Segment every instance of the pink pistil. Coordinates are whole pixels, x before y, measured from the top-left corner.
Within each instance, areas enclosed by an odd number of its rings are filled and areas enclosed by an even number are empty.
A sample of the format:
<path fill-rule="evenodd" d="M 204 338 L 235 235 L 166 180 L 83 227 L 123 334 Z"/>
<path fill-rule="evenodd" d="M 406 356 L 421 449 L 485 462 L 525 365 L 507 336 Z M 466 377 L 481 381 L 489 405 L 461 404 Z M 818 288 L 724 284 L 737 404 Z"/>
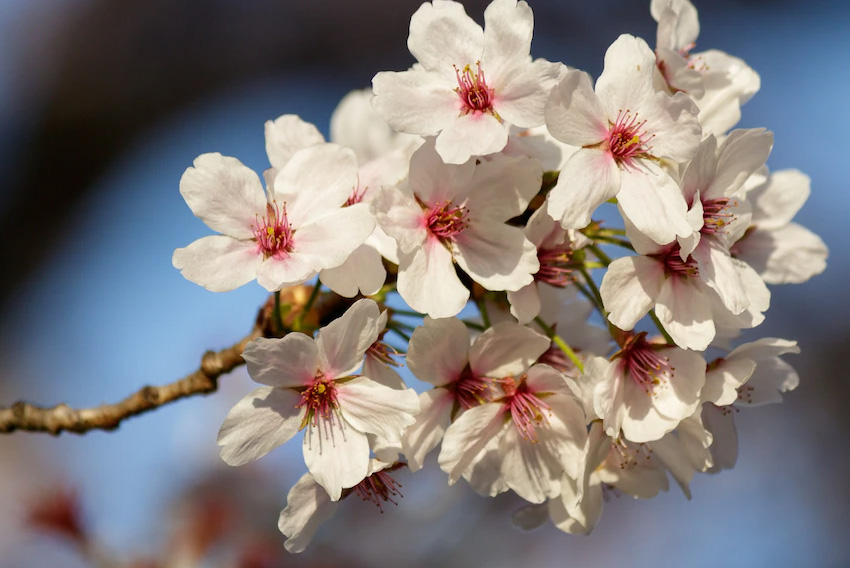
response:
<path fill-rule="evenodd" d="M 570 262 L 573 250 L 568 246 L 555 248 L 544 248 L 538 249 L 538 260 L 540 265 L 540 269 L 534 276 L 535 281 L 544 282 L 555 287 L 565 287 L 576 279 L 572 276 L 572 266 Z"/>
<path fill-rule="evenodd" d="M 398 489 L 403 486 L 392 478 L 389 474 L 384 471 L 378 471 L 363 480 L 353 488 L 353 492 L 357 494 L 363 501 L 368 501 L 374 503 L 383 514 L 382 502 L 389 502 L 395 505 L 399 504 L 392 497 L 404 497 Z"/>
<path fill-rule="evenodd" d="M 456 76 L 458 83 L 458 87 L 454 89 L 458 95 L 463 105 L 461 112 L 462 116 L 469 113 L 482 113 L 487 112 L 491 114 L 495 114 L 493 107 L 494 89 L 488 87 L 480 62 L 476 62 L 477 73 L 473 71 L 470 65 L 466 65 L 461 72 L 455 65 Z"/>
<path fill-rule="evenodd" d="M 621 369 L 624 375 L 631 378 L 636 384 L 644 388 L 647 394 L 652 394 L 656 386 L 668 380 L 673 376 L 675 368 L 671 366 L 668 358 L 660 354 L 660 350 L 667 346 L 650 344 L 646 339 L 647 332 L 642 332 L 637 334 L 628 333 L 620 351 L 613 355 L 611 360 L 620 359 Z"/>
<path fill-rule="evenodd" d="M 702 202 L 703 210 L 703 219 L 704 223 L 700 232 L 705 235 L 715 234 L 721 232 L 725 232 L 724 228 L 735 220 L 736 218 L 729 208 L 730 198 L 725 197 L 721 198 L 711 199 Z M 737 202 L 732 202 L 732 206 L 737 206 Z"/>
<path fill-rule="evenodd" d="M 663 263 L 667 274 L 674 275 L 687 278 L 699 276 L 699 267 L 696 260 L 690 255 L 687 260 L 682 260 L 680 245 L 677 243 L 657 254 L 649 255 Z"/>
<path fill-rule="evenodd" d="M 499 381 L 506 395 L 504 401 L 510 412 L 513 423 L 519 434 L 525 439 L 533 443 L 538 440 L 536 427 L 542 424 L 548 424 L 547 413 L 551 415 L 551 408 L 536 395 L 528 391 L 524 377 L 520 379 L 519 384 L 512 376 Z"/>
<path fill-rule="evenodd" d="M 300 426 L 301 430 L 305 427 L 312 421 L 314 426 L 318 426 L 320 420 L 326 420 L 331 418 L 333 412 L 338 408 L 337 393 L 337 388 L 333 380 L 326 378 L 320 371 L 317 374 L 302 392 L 300 402 L 296 404 L 296 408 L 305 408 L 306 412 Z"/>
<path fill-rule="evenodd" d="M 639 121 L 637 113 L 632 114 L 629 110 L 618 112 L 616 120 L 609 131 L 608 144 L 608 149 L 618 163 L 628 167 L 633 166 L 633 159 L 642 158 L 649 156 L 648 143 L 655 135 L 648 135 L 644 127 L 646 120 Z"/>
<path fill-rule="evenodd" d="M 430 233 L 439 239 L 444 242 L 453 240 L 455 236 L 465 230 L 468 225 L 468 211 L 465 207 L 453 205 L 451 201 L 444 201 L 436 204 L 427 211 L 426 216 L 426 225 Z"/>
<path fill-rule="evenodd" d="M 286 258 L 293 249 L 292 237 L 294 233 L 287 218 L 286 205 L 281 208 L 274 202 L 267 204 L 267 211 L 265 216 L 256 219 L 256 225 L 252 225 L 252 229 L 258 250 L 263 254 L 264 260 L 272 257 L 276 259 Z"/>
<path fill-rule="evenodd" d="M 476 375 L 467 364 L 459 378 L 447 386 L 453 393 L 456 401 L 465 409 L 469 409 L 488 402 L 492 397 L 491 387 L 492 379 Z"/>

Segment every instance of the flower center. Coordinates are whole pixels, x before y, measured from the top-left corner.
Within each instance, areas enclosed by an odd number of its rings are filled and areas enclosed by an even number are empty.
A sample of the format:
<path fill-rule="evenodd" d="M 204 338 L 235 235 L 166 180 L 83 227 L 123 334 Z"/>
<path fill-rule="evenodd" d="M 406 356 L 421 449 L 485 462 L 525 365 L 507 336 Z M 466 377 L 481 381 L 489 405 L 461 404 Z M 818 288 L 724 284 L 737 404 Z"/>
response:
<path fill-rule="evenodd" d="M 380 339 L 372 344 L 366 351 L 366 356 L 371 357 L 376 360 L 387 366 L 401 366 L 401 363 L 392 358 L 395 356 L 399 356 L 399 352 L 382 340 Z"/>
<path fill-rule="evenodd" d="M 496 114 L 492 106 L 494 95 L 494 89 L 488 87 L 483 70 L 481 69 L 480 61 L 476 63 L 477 72 L 473 71 L 470 65 L 467 64 L 462 71 L 454 66 L 458 83 L 458 87 L 454 89 L 461 101 L 463 106 L 461 110 L 462 115 L 470 113 L 480 113 L 487 112 L 491 114 Z"/>
<path fill-rule="evenodd" d="M 655 135 L 648 135 L 644 127 L 646 120 L 639 121 L 637 112 L 633 114 L 628 110 L 624 111 L 620 110 L 609 131 L 608 144 L 608 149 L 618 162 L 627 166 L 631 166 L 634 159 L 649 157 L 649 149 L 648 144 Z"/>
<path fill-rule="evenodd" d="M 399 490 L 402 486 L 385 471 L 378 471 L 363 480 L 353 488 L 353 492 L 357 494 L 363 501 L 368 501 L 374 503 L 383 514 L 382 504 L 386 501 L 398 506 L 398 503 L 392 497 L 404 497 Z"/>
<path fill-rule="evenodd" d="M 649 394 L 653 393 L 655 387 L 668 380 L 675 370 L 670 364 L 669 359 L 658 352 L 666 346 L 651 344 L 645 340 L 647 332 L 641 332 L 637 334 L 628 334 L 622 346 L 621 350 L 612 356 L 612 360 L 621 358 L 622 371 Z"/>
<path fill-rule="evenodd" d="M 288 221 L 285 203 L 281 209 L 274 201 L 267 205 L 266 215 L 261 218 L 256 217 L 256 224 L 251 226 L 259 252 L 262 252 L 264 259 L 272 257 L 276 259 L 286 258 L 293 249 L 292 237 L 294 233 Z"/>
<path fill-rule="evenodd" d="M 492 380 L 487 377 L 476 376 L 473 372 L 468 364 L 462 372 L 459 378 L 447 386 L 453 393 L 457 402 L 465 409 L 469 409 L 478 406 L 487 402 L 491 399 L 491 384 Z"/>
<path fill-rule="evenodd" d="M 295 408 L 305 408 L 306 412 L 299 428 L 304 429 L 311 421 L 315 427 L 319 424 L 320 419 L 325 420 L 331 418 L 333 412 L 338 408 L 337 395 L 337 389 L 333 380 L 327 378 L 319 371 L 314 378 L 301 394 L 301 399 Z"/>
<path fill-rule="evenodd" d="M 426 220 L 426 224 L 428 231 L 443 242 L 453 240 L 455 236 L 467 228 L 468 224 L 468 210 L 466 207 L 456 206 L 450 201 L 439 202 L 429 209 L 420 202 L 427 211 Z"/>
<path fill-rule="evenodd" d="M 699 277 L 699 267 L 696 260 L 690 255 L 687 260 L 682 260 L 680 245 L 676 243 L 664 251 L 650 256 L 663 263 L 667 274 L 683 277 Z"/>
<path fill-rule="evenodd" d="M 735 221 L 736 218 L 729 207 L 730 202 L 730 198 L 725 197 L 702 201 L 704 225 L 700 231 L 703 235 L 709 235 L 724 232 L 725 227 Z M 732 205 L 737 207 L 737 202 L 733 201 Z"/>
<path fill-rule="evenodd" d="M 528 391 L 523 377 L 518 385 L 515 378 L 509 377 L 502 380 L 501 384 L 506 396 L 506 403 L 511 415 L 512 420 L 516 429 L 523 438 L 533 443 L 538 440 L 536 428 L 542 424 L 548 425 L 547 413 L 551 414 L 551 408 L 536 395 Z"/>
<path fill-rule="evenodd" d="M 365 194 L 368 188 L 366 187 L 361 187 L 358 175 L 358 181 L 356 186 L 352 190 L 347 200 L 343 206 L 350 206 L 362 202 Z"/>
<path fill-rule="evenodd" d="M 537 254 L 540 267 L 539 271 L 534 276 L 535 281 L 544 282 L 550 285 L 563 288 L 575 280 L 572 274 L 572 265 L 570 261 L 573 251 L 569 246 L 563 246 L 554 248 L 543 248 L 539 249 Z"/>

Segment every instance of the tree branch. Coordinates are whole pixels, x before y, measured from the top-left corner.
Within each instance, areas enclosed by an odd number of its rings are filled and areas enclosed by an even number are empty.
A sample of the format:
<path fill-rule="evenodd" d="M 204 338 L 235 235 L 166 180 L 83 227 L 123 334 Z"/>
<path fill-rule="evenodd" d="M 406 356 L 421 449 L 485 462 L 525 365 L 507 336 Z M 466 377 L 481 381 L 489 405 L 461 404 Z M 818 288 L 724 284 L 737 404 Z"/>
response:
<path fill-rule="evenodd" d="M 55 436 L 64 431 L 82 434 L 94 429 L 113 430 L 125 419 L 147 412 L 174 401 L 200 394 L 207 394 L 217 390 L 219 377 L 245 363 L 241 355 L 246 345 L 252 340 L 263 335 L 263 326 L 259 322 L 248 335 L 235 344 L 219 351 L 207 351 L 202 357 L 199 369 L 183 378 L 172 383 L 161 386 L 146 386 L 118 403 L 101 405 L 93 408 L 74 409 L 63 403 L 53 407 L 41 407 L 20 401 L 9 408 L 0 408 L 0 433 L 9 433 L 19 430 L 35 432 L 47 432 Z"/>

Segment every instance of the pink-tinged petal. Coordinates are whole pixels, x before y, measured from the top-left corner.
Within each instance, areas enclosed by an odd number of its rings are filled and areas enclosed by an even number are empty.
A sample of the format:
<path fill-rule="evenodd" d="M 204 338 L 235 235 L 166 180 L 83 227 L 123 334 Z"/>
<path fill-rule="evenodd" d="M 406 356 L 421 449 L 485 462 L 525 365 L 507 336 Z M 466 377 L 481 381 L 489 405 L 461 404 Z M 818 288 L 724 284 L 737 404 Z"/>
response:
<path fill-rule="evenodd" d="M 538 438 L 535 444 L 523 439 L 514 426 L 510 424 L 501 440 L 499 450 L 502 457 L 501 472 L 508 487 L 524 499 L 532 503 L 542 503 L 548 499 L 557 497 L 561 492 L 560 482 L 563 471 L 558 455 L 557 438 L 543 434 L 544 427 L 537 427 Z"/>
<path fill-rule="evenodd" d="M 489 4 L 484 13 L 483 54 L 481 58 L 482 65 L 489 78 L 500 76 L 508 68 L 530 63 L 530 52 L 534 22 L 532 10 L 526 2 L 513 0 L 495 0 Z"/>
<path fill-rule="evenodd" d="M 725 469 L 730 469 L 734 467 L 737 460 L 738 450 L 738 439 L 734 421 L 734 410 L 727 407 L 718 407 L 711 404 L 705 404 L 702 408 L 702 418 L 706 427 L 712 435 L 713 441 L 710 450 L 713 460 L 713 467 L 708 471 L 715 473 Z"/>
<path fill-rule="evenodd" d="M 305 461 L 308 469 L 315 479 L 328 493 L 332 501 L 339 501 L 343 489 L 353 487 L 367 476 L 369 472 L 370 450 L 367 436 L 337 416 L 330 420 L 324 420 L 316 424 L 310 423 L 304 436 L 302 448 Z"/>
<path fill-rule="evenodd" d="M 652 16 L 658 24 L 656 47 L 661 47 L 677 51 L 688 48 L 695 43 L 700 31 L 697 10 L 688 0 L 652 0 L 650 10 Z"/>
<path fill-rule="evenodd" d="M 470 338 L 466 327 L 458 318 L 433 319 L 426 316 L 422 326 L 417 327 L 413 332 L 406 357 L 406 364 L 410 370 L 418 379 L 436 386 L 443 386 L 458 379 L 469 360 Z"/>
<path fill-rule="evenodd" d="M 546 126 L 552 136 L 561 141 L 572 146 L 580 147 L 598 144 L 607 138 L 609 126 L 606 121 L 603 109 L 593 89 L 590 77 L 587 73 L 571 69 L 551 91 L 545 106 L 545 118 Z"/>
<path fill-rule="evenodd" d="M 726 359 L 742 357 L 758 361 L 786 354 L 800 354 L 800 349 L 795 341 L 769 337 L 759 339 L 759 340 L 741 345 L 728 354 Z"/>
<path fill-rule="evenodd" d="M 737 266 L 727 249 L 713 240 L 706 239 L 705 244 L 695 250 L 693 256 L 699 264 L 699 276 L 708 286 L 715 290 L 726 308 L 733 314 L 737 315 L 747 308 L 750 303 L 745 286 L 742 280 Z"/>
<path fill-rule="evenodd" d="M 484 45 L 484 31 L 466 13 L 462 4 L 455 2 L 440 1 L 432 3 L 423 3 L 411 18 L 409 35 L 407 45 L 411 53 L 426 70 L 436 70 L 454 76 L 452 65 L 456 65 L 460 68 L 467 64 L 472 64 L 481 59 Z"/>
<path fill-rule="evenodd" d="M 335 379 L 352 374 L 362 365 L 365 352 L 378 338 L 379 331 L 376 324 L 381 315 L 377 305 L 372 299 L 361 299 L 356 302 L 341 316 L 320 330 L 315 342 L 318 349 L 319 367 L 326 377 Z"/>
<path fill-rule="evenodd" d="M 640 319 L 647 314 L 657 299 L 664 281 L 664 268 L 661 263 L 651 258 L 642 256 L 631 256 L 617 259 L 610 264 L 602 280 L 600 291 L 605 308 L 609 313 L 608 319 L 620 329 L 631 330 Z"/>
<path fill-rule="evenodd" d="M 213 230 L 240 239 L 249 239 L 253 237 L 252 225 L 256 222 L 256 216 L 265 214 L 267 201 L 259 176 L 235 158 L 223 156 L 218 153 L 207 153 L 199 156 L 194 160 L 193 165 L 184 172 L 179 185 L 181 194 L 194 214 Z"/>
<path fill-rule="evenodd" d="M 700 109 L 699 118 L 705 134 L 712 133 L 721 135 L 737 124 L 741 116 L 740 106 L 747 102 L 760 88 L 760 76 L 742 60 L 718 50 L 710 50 L 702 53 L 692 54 L 692 59 L 709 70 L 702 76 L 706 94 L 696 101 Z"/>
<path fill-rule="evenodd" d="M 370 246 L 363 244 L 353 251 L 346 261 L 338 267 L 321 271 L 319 276 L 322 283 L 336 293 L 344 297 L 351 298 L 361 293 L 365 296 L 373 295 L 379 291 L 386 279 L 386 273 L 380 253 Z"/>
<path fill-rule="evenodd" d="M 620 208 L 637 230 L 659 244 L 671 243 L 679 236 L 687 237 L 694 232 L 687 219 L 687 207 L 678 184 L 663 170 L 653 163 L 642 160 L 642 169 L 624 169 L 621 174 L 621 186 L 617 197 Z"/>
<path fill-rule="evenodd" d="M 300 400 L 300 394 L 293 390 L 266 386 L 256 389 L 237 403 L 229 412 L 219 431 L 217 441 L 222 459 L 229 465 L 238 466 L 260 458 L 290 439 L 298 432 L 303 410 L 296 407 Z"/>
<path fill-rule="evenodd" d="M 425 313 L 434 318 L 452 317 L 461 311 L 469 299 L 469 291 L 461 282 L 455 270 L 451 253 L 435 238 L 428 238 L 421 248 L 408 255 L 400 255 L 400 260 L 397 289 L 402 298 L 411 308 L 421 313 Z"/>
<path fill-rule="evenodd" d="M 262 255 L 258 253 L 256 242 L 238 240 L 222 235 L 213 235 L 196 240 L 187 247 L 176 249 L 172 259 L 173 266 L 178 269 L 185 278 L 211 291 L 219 292 L 232 290 L 245 284 L 257 277 L 257 273 L 262 261 Z"/>
<path fill-rule="evenodd" d="M 459 194 L 464 195 L 468 192 L 476 171 L 475 161 L 470 161 L 459 164 L 447 165 L 436 151 L 436 139 L 430 138 L 423 143 L 411 156 L 408 180 L 408 186 L 411 192 L 430 205 L 445 201 L 454 201 Z"/>
<path fill-rule="evenodd" d="M 346 202 L 357 182 L 357 162 L 353 151 L 333 144 L 318 144 L 296 152 L 275 177 L 273 195 L 280 206 L 286 205 L 286 212 L 290 223 L 297 229 L 314 221 L 331 211 L 342 206 Z"/>
<path fill-rule="evenodd" d="M 278 525 L 280 532 L 287 537 L 284 543 L 285 549 L 291 553 L 302 553 L 310 543 L 321 524 L 332 517 L 339 506 L 339 502 L 333 502 L 325 490 L 315 480 L 309 473 L 302 476 L 289 492 L 287 498 L 287 504 L 280 515 Z"/>
<path fill-rule="evenodd" d="M 755 172 L 765 164 L 773 146 L 773 133 L 761 128 L 739 129 L 730 132 L 719 149 L 715 175 L 703 194 L 707 198 L 715 198 L 734 195 Z"/>
<path fill-rule="evenodd" d="M 705 199 L 705 189 L 709 187 L 715 175 L 717 167 L 717 141 L 714 135 L 709 135 L 701 142 L 695 155 L 685 169 L 680 182 L 685 200 L 693 207 L 701 197 Z M 716 197 L 723 197 L 723 195 L 717 195 Z"/>
<path fill-rule="evenodd" d="M 617 194 L 620 188 L 621 180 L 620 170 L 611 154 L 605 151 L 597 149 L 581 148 L 564 165 L 556 184 L 547 197 L 547 213 L 559 222 L 564 229 L 582 229 L 590 223 L 592 213 L 597 207 Z"/>
<path fill-rule="evenodd" d="M 255 382 L 271 386 L 296 388 L 302 387 L 312 381 L 319 367 L 318 349 L 316 343 L 312 338 L 300 333 L 292 333 L 280 338 L 259 338 L 247 344 L 242 355 L 247 365 L 248 373 Z"/>
<path fill-rule="evenodd" d="M 489 290 L 516 290 L 532 282 L 534 274 L 538 272 L 540 267 L 535 246 L 525 238 L 524 232 L 519 228 L 485 219 L 471 221 L 466 229 L 456 237 L 455 244 L 457 249 L 456 261 L 471 278 Z"/>
<path fill-rule="evenodd" d="M 321 267 L 316 265 L 314 257 L 298 254 L 292 254 L 285 258 L 277 259 L 272 257 L 261 262 L 257 269 L 257 281 L 262 287 L 271 292 L 290 286 L 301 284 L 314 277 Z"/>
<path fill-rule="evenodd" d="M 713 403 L 718 406 L 724 406 L 734 403 L 738 397 L 737 389 L 751 377 L 756 368 L 756 362 L 746 358 L 731 358 L 727 357 L 706 373 L 706 381 L 701 393 L 701 401 Z"/>
<path fill-rule="evenodd" d="M 521 128 L 532 128 L 544 124 L 545 109 L 550 93 L 560 77 L 565 73 L 566 67 L 560 63 L 553 63 L 543 59 L 538 59 L 531 63 L 526 62 L 513 69 L 505 68 L 498 77 L 493 73 L 495 94 L 494 107 L 501 117 L 511 124 Z"/>
<path fill-rule="evenodd" d="M 511 291 L 507 292 L 507 297 L 510 304 L 510 311 L 520 324 L 525 325 L 539 315 L 541 308 L 541 303 L 538 291 L 538 284 L 534 282 L 516 291 Z"/>
<path fill-rule="evenodd" d="M 367 353 L 362 372 L 363 375 L 380 384 L 395 389 L 400 390 L 406 388 L 406 386 L 400 375 L 395 371 L 393 366 L 388 365 L 368 352 Z"/>
<path fill-rule="evenodd" d="M 326 141 L 314 124 L 306 122 L 296 115 L 283 115 L 275 120 L 265 122 L 265 146 L 269 161 L 273 167 L 278 170 L 286 165 L 297 151 Z"/>
<path fill-rule="evenodd" d="M 691 159 L 697 152 L 702 136 L 702 131 L 698 119 L 698 108 L 685 93 L 677 93 L 671 97 L 665 93 L 659 92 L 646 99 L 639 108 L 639 118 L 646 121 L 645 129 L 654 136 L 648 143 L 650 153 L 657 158 L 664 158 L 681 163 Z"/>
<path fill-rule="evenodd" d="M 531 200 L 540 190 L 543 171 L 539 161 L 524 156 L 510 157 L 502 155 L 495 155 L 476 166 L 473 178 L 466 186 L 457 186 L 456 202 L 465 201 L 471 219 L 485 217 L 491 221 L 506 221 L 523 213 Z"/>
<path fill-rule="evenodd" d="M 472 370 L 476 375 L 494 378 L 501 378 L 509 376 L 520 376 L 549 348 L 550 340 L 545 336 L 536 332 L 529 328 L 511 322 L 503 322 L 495 325 L 478 336 L 472 346 L 469 353 L 469 362 Z"/>
<path fill-rule="evenodd" d="M 665 281 L 656 300 L 656 313 L 663 326 L 680 348 L 698 351 L 704 351 L 714 338 L 716 332 L 709 295 L 715 294 L 700 281 L 672 277 Z"/>
<path fill-rule="evenodd" d="M 466 471 L 472 467 L 489 442 L 504 429 L 514 427 L 506 422 L 506 416 L 502 405 L 498 403 L 488 403 L 468 410 L 460 415 L 448 429 L 443 439 L 442 447 L 438 460 L 441 469 L 449 475 L 449 484 L 453 485 Z"/>
<path fill-rule="evenodd" d="M 810 178 L 798 170 L 789 169 L 773 172 L 766 183 L 748 193 L 747 197 L 752 203 L 752 222 L 760 229 L 778 229 L 788 224 L 800 209 L 808 198 L 810 194 Z"/>
<path fill-rule="evenodd" d="M 393 442 L 400 441 L 404 429 L 413 423 L 420 409 L 418 396 L 413 389 L 396 390 L 377 383 L 365 377 L 360 377 L 339 385 L 337 390 L 340 409 L 346 421 L 359 431 L 377 435 L 381 438 Z"/>
<path fill-rule="evenodd" d="M 471 112 L 461 115 L 452 121 L 446 124 L 436 139 L 436 151 L 446 164 L 462 164 L 468 161 L 472 156 L 484 156 L 498 152 L 505 148 L 508 140 L 508 129 L 494 116 L 485 112 Z"/>
<path fill-rule="evenodd" d="M 624 33 L 606 50 L 604 68 L 596 83 L 596 93 L 607 118 L 612 121 L 621 111 L 642 112 L 643 104 L 654 92 L 652 81 L 656 63 L 655 55 L 644 40 Z M 641 115 L 641 119 L 648 118 Z"/>
<path fill-rule="evenodd" d="M 375 197 L 371 204 L 371 208 L 374 213 L 380 228 L 391 238 L 397 242 L 400 253 L 408 253 L 419 249 L 427 238 L 426 223 L 424 212 L 411 195 L 407 194 L 396 187 L 384 187 Z"/>
<path fill-rule="evenodd" d="M 444 434 L 450 423 L 454 399 L 453 395 L 447 390 L 442 388 L 436 388 L 419 394 L 420 411 L 417 415 L 414 423 L 405 430 L 402 439 L 402 451 L 407 459 L 408 466 L 411 472 L 415 472 L 421 469 L 427 454 L 437 446 L 443 438 Z"/>
<path fill-rule="evenodd" d="M 375 227 L 376 221 L 367 204 L 362 203 L 333 210 L 296 230 L 293 237 L 293 256 L 298 255 L 307 260 L 316 270 L 339 267 L 371 234 Z"/>
<path fill-rule="evenodd" d="M 432 136 L 437 134 L 458 116 L 462 102 L 453 90 L 457 85 L 457 81 L 452 78 L 415 68 L 404 72 L 378 72 L 372 80 L 374 95 L 371 106 L 395 131 L 424 136 Z"/>

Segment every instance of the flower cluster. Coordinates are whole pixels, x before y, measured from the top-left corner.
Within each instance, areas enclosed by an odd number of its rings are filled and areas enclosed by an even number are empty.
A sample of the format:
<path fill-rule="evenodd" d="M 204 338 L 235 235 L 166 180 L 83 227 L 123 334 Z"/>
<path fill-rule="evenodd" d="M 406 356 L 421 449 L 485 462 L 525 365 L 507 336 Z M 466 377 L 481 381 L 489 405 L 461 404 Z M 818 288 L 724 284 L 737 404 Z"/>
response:
<path fill-rule="evenodd" d="M 302 446 L 307 472 L 291 490 L 279 524 L 291 552 L 303 551 L 321 523 L 352 493 L 376 504 L 397 503 L 402 491 L 392 472 L 421 470 L 432 452 L 451 485 L 461 478 L 485 497 L 512 491 L 530 504 L 513 519 L 522 528 L 549 520 L 566 533 L 589 533 L 600 518 L 604 495 L 618 492 L 645 499 L 667 489 L 670 476 L 687 496 L 694 473 L 732 468 L 738 455 L 733 416 L 742 407 L 778 401 L 799 379 L 781 355 L 800 352 L 794 341 L 767 337 L 733 347 L 741 331 L 760 325 L 771 302 L 767 284 L 801 283 L 824 270 L 828 250 L 817 236 L 791 220 L 810 192 L 808 178 L 797 170 L 767 172 L 774 135 L 763 129 L 735 129 L 743 104 L 759 89 L 759 77 L 745 62 L 717 50 L 693 52 L 700 24 L 690 0 L 651 0 L 650 13 L 659 24 L 655 50 L 640 38 L 622 34 L 607 50 L 598 79 L 559 63 L 530 58 L 533 12 L 524 0 L 492 0 L 481 27 L 453 0 L 426 2 L 412 15 L 408 47 L 417 62 L 407 71 L 375 74 L 372 89 L 347 95 L 331 119 L 331 143 L 315 127 L 290 114 L 265 124 L 269 168 L 261 179 L 234 158 L 204 153 L 184 175 L 179 188 L 191 210 L 219 235 L 205 237 L 174 253 L 173 262 L 186 278 L 215 292 L 233 289 L 255 279 L 275 296 L 275 329 L 244 348 L 249 374 L 260 386 L 230 410 L 218 435 L 221 457 L 234 466 L 259 458 L 303 431 Z M 314 280 L 313 295 L 298 307 L 280 301 L 280 290 Z M 409 389 L 395 369 L 406 351 L 406 368 L 425 388 Z M 337 299 L 337 311 L 306 318 L 324 297 Z M 593 219 L 602 205 L 614 224 Z M 461 318 L 462 313 L 472 303 L 478 316 Z"/>

